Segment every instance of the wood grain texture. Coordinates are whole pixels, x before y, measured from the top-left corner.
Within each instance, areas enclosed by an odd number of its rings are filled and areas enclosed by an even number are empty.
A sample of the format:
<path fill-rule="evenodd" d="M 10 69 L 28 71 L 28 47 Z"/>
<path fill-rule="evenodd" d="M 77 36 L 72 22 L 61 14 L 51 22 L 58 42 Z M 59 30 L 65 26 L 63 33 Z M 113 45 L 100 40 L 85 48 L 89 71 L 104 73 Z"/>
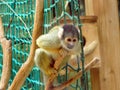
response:
<path fill-rule="evenodd" d="M 100 48 L 99 35 L 98 26 L 97 22 L 91 27 L 92 26 L 87 26 L 89 30 L 86 29 L 88 33 L 87 34 L 85 30 L 85 32 L 87 35 L 88 36 L 89 36 L 88 40 L 89 38 L 93 39 L 97 39 L 98 41 L 98 46 L 95 52 L 93 52 L 95 53 L 91 55 L 86 58 L 86 61 L 88 58 L 88 60 L 94 55 L 96 55 L 100 57 L 101 59 L 100 54 Z M 90 70 L 91 78 L 92 90 L 100 90 L 101 89 L 100 84 L 100 73 L 98 72 L 100 72 L 99 68 L 94 68 Z M 96 16 L 94 14 L 94 9 L 93 0 L 85 0 L 86 15 L 92 16 Z M 100 65 L 101 67 L 101 62 Z"/>
<path fill-rule="evenodd" d="M 92 58 L 97 57 L 101 58 L 100 57 L 99 44 L 98 31 L 97 23 L 95 22 L 93 23 L 83 23 L 82 28 L 82 33 L 83 35 L 86 39 L 86 46 L 90 45 L 92 43 L 90 42 L 96 41 L 97 42 L 97 46 L 96 46 L 95 50 L 94 50 L 89 54 L 85 56 L 85 64 L 88 64 Z M 97 67 L 96 68 L 100 66 L 99 64 L 95 66 Z M 95 67 L 94 66 L 94 68 L 95 68 Z"/>
<path fill-rule="evenodd" d="M 120 80 L 120 48 L 120 37 L 119 22 L 118 13 L 117 0 L 91 0 L 92 4 L 93 4 L 92 8 L 93 12 L 91 13 L 90 12 L 86 14 L 92 14 L 99 16 L 98 17 L 99 33 L 100 39 L 99 37 L 100 43 L 100 47 L 101 61 L 100 76 L 100 90 L 116 90 L 120 90 L 120 84 L 119 86 Z M 89 4 L 90 3 L 86 4 L 89 5 Z M 99 90 L 99 89 L 97 89 L 95 90 Z"/>

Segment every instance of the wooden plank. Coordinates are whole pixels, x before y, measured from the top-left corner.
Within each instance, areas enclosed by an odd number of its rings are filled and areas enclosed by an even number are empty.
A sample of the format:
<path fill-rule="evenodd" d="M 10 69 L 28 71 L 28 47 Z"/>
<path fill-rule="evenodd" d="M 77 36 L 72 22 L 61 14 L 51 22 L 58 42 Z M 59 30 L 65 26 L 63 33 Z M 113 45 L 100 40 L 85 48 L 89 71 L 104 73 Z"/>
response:
<path fill-rule="evenodd" d="M 78 17 L 80 18 L 82 23 L 92 23 L 97 22 L 97 16 L 82 16 Z M 66 23 L 73 23 L 73 20 L 69 19 L 69 17 L 66 17 Z M 63 17 L 59 22 L 61 23 L 59 24 L 64 24 L 65 21 Z M 54 18 L 54 20 L 55 20 L 55 19 Z"/>
<path fill-rule="evenodd" d="M 98 15 L 99 32 L 100 40 L 100 48 L 101 60 L 100 77 L 100 86 L 101 84 L 100 90 L 120 90 L 120 84 L 119 86 L 120 80 L 120 49 L 120 37 L 119 22 L 118 13 L 117 0 L 92 0 L 93 4 L 93 10 L 92 8 L 94 15 Z M 97 74 L 93 73 L 96 74 L 93 76 L 97 76 Z M 96 90 L 98 90 L 97 88 Z"/>
<path fill-rule="evenodd" d="M 119 17 L 119 31 L 120 29 L 120 15 Z"/>
<path fill-rule="evenodd" d="M 100 73 L 98 72 L 100 72 L 99 68 L 94 68 L 90 70 L 90 72 L 91 76 L 90 74 L 91 78 L 92 90 L 101 90 L 100 83 Z M 94 11 L 93 0 L 85 0 L 85 1 L 86 15 L 90 15 L 88 16 L 94 15 Z M 92 39 L 95 38 L 96 38 L 96 36 L 98 41 L 99 41 L 98 37 L 97 37 L 98 36 L 98 29 L 97 27 L 97 31 L 96 34 L 94 30 L 94 34 L 93 32 L 91 36 L 89 33 L 88 34 L 90 38 L 90 35 Z M 99 48 L 100 48 L 98 45 L 97 50 L 95 53 L 97 52 L 97 54 L 100 58 L 100 52 Z M 87 57 L 88 60 L 90 57 Z M 90 56 L 92 57 L 91 54 Z M 97 34 L 97 36 L 95 35 Z M 95 55 L 94 53 L 93 55 Z M 94 26 L 94 28 L 95 28 L 95 27 Z"/>
<path fill-rule="evenodd" d="M 101 90 L 100 85 L 100 81 L 99 83 L 100 79 L 99 76 L 100 78 L 100 70 L 97 68 L 92 68 L 90 71 L 91 79 L 92 87 L 91 85 L 92 89 L 93 90 Z M 97 75 L 94 73 L 97 73 L 98 76 L 94 76 Z"/>
<path fill-rule="evenodd" d="M 93 6 L 93 0 L 85 0 L 85 9 L 86 13 L 85 11 L 86 15 L 92 15 L 90 16 L 94 15 Z"/>
<path fill-rule="evenodd" d="M 82 29 L 83 33 L 84 37 L 85 36 L 87 41 L 86 45 L 88 45 L 93 41 L 97 41 L 98 43 L 97 47 L 94 52 L 89 55 L 86 56 L 85 60 L 85 64 L 89 63 L 91 59 L 95 57 L 99 57 L 100 58 L 99 42 L 98 35 L 98 30 L 97 23 L 84 23 L 82 28 L 83 30 Z M 99 68 L 96 68 L 100 66 L 100 62 L 99 64 L 95 66 L 97 67 L 90 70 L 91 74 L 90 72 L 91 76 L 92 90 L 100 90 L 100 80 L 99 77 L 100 79 L 99 75 L 98 71 L 99 73 Z"/>
<path fill-rule="evenodd" d="M 99 51 L 100 53 L 99 48 L 99 43 L 98 34 L 98 30 L 97 23 L 95 22 L 91 23 L 83 23 L 82 28 L 82 33 L 86 40 L 86 46 L 90 45 L 93 41 L 96 41 L 97 43 L 97 45 L 94 51 L 93 51 L 89 54 L 86 56 L 85 57 L 85 65 L 87 65 L 92 59 L 96 57 L 100 58 L 100 56 Z M 95 64 L 94 69 L 96 66 L 96 68 L 100 66 L 100 63 L 96 65 Z"/>

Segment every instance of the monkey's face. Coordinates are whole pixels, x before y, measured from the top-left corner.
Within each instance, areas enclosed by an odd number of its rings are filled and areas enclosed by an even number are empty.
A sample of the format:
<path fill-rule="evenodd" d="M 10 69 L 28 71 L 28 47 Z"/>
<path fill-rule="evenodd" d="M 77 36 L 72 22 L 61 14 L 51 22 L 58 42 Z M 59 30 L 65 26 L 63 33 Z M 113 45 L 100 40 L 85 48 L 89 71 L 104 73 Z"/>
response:
<path fill-rule="evenodd" d="M 68 37 L 64 38 L 61 42 L 62 46 L 67 50 L 70 51 L 74 50 L 74 49 L 78 43 L 78 38 L 76 37 Z"/>
<path fill-rule="evenodd" d="M 73 51 L 75 48 L 77 44 L 78 46 L 79 40 L 79 30 L 73 25 L 65 24 L 67 25 L 62 26 L 64 27 L 59 28 L 58 36 L 60 40 L 63 47 L 64 48 L 69 51 Z"/>

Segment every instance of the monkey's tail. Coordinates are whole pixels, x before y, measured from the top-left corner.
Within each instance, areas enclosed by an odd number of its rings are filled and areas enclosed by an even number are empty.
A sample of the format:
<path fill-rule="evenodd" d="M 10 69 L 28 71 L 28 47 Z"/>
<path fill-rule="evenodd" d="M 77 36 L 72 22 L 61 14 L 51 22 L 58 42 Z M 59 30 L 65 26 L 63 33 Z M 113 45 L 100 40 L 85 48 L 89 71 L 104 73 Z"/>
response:
<path fill-rule="evenodd" d="M 86 56 L 93 52 L 97 46 L 98 42 L 97 41 L 93 41 L 92 43 L 87 46 L 84 47 L 84 55 Z"/>

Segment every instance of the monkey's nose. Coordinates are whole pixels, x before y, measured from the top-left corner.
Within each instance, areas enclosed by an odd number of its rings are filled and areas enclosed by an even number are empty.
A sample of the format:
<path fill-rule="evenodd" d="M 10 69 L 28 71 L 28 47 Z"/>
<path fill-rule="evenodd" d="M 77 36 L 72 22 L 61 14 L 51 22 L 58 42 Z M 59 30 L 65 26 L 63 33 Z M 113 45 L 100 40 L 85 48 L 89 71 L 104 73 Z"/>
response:
<path fill-rule="evenodd" d="M 74 45 L 68 45 L 69 50 L 70 49 L 73 49 Z"/>

